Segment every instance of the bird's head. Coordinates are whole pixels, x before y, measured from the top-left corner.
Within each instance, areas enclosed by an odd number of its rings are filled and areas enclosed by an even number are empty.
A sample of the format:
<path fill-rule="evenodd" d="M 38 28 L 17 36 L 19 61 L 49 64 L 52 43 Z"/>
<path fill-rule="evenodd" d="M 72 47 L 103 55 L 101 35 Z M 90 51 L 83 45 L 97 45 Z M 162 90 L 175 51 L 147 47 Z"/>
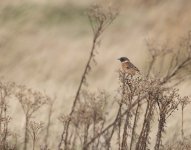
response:
<path fill-rule="evenodd" d="M 120 60 L 122 62 L 129 62 L 130 60 L 126 57 L 121 57 L 117 59 Z"/>

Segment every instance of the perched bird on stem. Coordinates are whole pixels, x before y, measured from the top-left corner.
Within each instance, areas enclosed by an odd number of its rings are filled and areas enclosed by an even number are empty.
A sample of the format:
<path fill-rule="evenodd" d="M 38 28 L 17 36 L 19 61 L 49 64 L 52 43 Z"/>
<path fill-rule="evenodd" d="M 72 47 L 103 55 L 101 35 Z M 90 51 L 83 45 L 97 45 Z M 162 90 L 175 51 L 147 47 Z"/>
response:
<path fill-rule="evenodd" d="M 136 75 L 136 73 L 139 73 L 140 75 L 140 72 L 138 68 L 132 64 L 128 58 L 126 57 L 121 57 L 117 60 L 120 60 L 122 65 L 122 70 L 123 72 L 128 74 L 132 76 Z"/>

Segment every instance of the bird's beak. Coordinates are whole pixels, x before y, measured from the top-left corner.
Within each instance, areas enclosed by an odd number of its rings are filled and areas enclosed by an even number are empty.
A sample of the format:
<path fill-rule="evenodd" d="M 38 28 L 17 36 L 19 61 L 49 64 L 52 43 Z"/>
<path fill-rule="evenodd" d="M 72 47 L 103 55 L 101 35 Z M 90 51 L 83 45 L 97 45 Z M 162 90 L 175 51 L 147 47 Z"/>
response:
<path fill-rule="evenodd" d="M 119 60 L 120 60 L 120 58 L 116 59 Z"/>

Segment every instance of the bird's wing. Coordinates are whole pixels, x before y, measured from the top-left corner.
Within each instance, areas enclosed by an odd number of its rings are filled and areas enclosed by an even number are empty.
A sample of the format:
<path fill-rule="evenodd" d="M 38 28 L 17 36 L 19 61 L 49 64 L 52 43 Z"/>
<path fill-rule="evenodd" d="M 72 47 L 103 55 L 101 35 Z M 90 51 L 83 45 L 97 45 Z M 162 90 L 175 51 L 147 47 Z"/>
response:
<path fill-rule="evenodd" d="M 129 67 L 134 69 L 138 72 L 140 72 L 140 70 L 130 62 L 129 63 Z"/>

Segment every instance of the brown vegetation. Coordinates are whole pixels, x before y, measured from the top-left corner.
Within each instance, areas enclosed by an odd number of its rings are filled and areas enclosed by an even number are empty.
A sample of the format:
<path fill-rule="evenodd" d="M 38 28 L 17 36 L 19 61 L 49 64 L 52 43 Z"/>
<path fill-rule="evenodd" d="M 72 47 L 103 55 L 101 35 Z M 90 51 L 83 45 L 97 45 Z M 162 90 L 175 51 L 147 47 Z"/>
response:
<path fill-rule="evenodd" d="M 131 76 L 118 70 L 119 87 L 118 92 L 114 98 L 105 90 L 97 92 L 89 92 L 87 78 L 92 68 L 92 63 L 95 62 L 96 48 L 99 43 L 100 37 L 103 33 L 117 16 L 117 12 L 111 12 L 111 9 L 105 10 L 95 5 L 90 11 L 89 18 L 93 33 L 93 40 L 89 58 L 86 65 L 83 73 L 69 114 L 60 115 L 59 119 L 63 125 L 63 131 L 59 133 L 59 140 L 53 140 L 57 143 L 54 149 L 63 150 L 74 150 L 78 149 L 87 150 L 108 150 L 112 149 L 125 150 L 146 150 L 150 148 L 151 132 L 154 123 L 157 123 L 158 127 L 156 134 L 156 141 L 153 149 L 158 150 L 165 149 L 169 150 L 174 148 L 190 150 L 189 138 L 184 136 L 184 109 L 190 102 L 189 97 L 181 97 L 176 86 L 185 81 L 190 77 L 191 55 L 191 36 L 190 34 L 180 42 L 176 50 L 163 46 L 159 47 L 155 47 L 155 43 L 148 41 L 148 50 L 152 60 L 145 66 L 146 76 L 143 75 Z M 53 102 L 50 97 L 43 93 L 15 83 L 0 82 L 0 149 L 5 150 L 21 149 L 21 144 L 24 150 L 29 149 L 28 144 L 32 145 L 30 149 L 38 149 L 47 150 L 51 149 L 47 138 L 51 136 L 50 129 Z M 182 115 L 182 128 L 181 130 L 182 140 L 174 144 L 163 144 L 163 137 L 166 130 L 166 124 L 170 116 L 181 107 Z M 24 132 L 18 135 L 14 134 L 9 127 L 11 123 L 11 116 L 6 113 L 9 109 L 9 100 L 16 99 L 20 104 L 25 117 L 25 128 Z M 48 118 L 48 122 L 46 125 L 35 120 L 35 113 L 41 109 L 45 105 L 49 105 Z M 113 120 L 109 122 L 109 113 L 111 108 L 108 109 L 109 100 L 114 100 L 117 105 L 118 109 Z M 158 68 L 158 63 L 163 62 L 165 58 L 170 60 L 165 68 Z M 157 68 L 160 74 L 156 74 L 153 70 Z M 17 139 L 18 136 L 22 136 L 24 139 Z M 44 139 L 38 141 L 39 138 Z"/>

